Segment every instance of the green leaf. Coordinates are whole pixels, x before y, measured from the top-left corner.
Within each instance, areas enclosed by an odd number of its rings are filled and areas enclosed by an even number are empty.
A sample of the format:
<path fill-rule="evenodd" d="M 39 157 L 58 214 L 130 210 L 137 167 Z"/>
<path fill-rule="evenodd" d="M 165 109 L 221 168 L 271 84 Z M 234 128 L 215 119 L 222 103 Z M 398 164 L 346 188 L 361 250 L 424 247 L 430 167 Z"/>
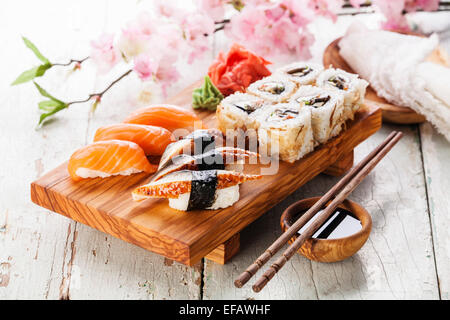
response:
<path fill-rule="evenodd" d="M 50 100 L 47 100 L 39 102 L 38 107 L 39 105 L 39 109 L 45 112 L 49 112 L 53 110 L 57 107 L 62 103 L 60 103 L 56 101 Z"/>
<path fill-rule="evenodd" d="M 47 107 L 48 112 L 41 114 L 38 125 L 40 126 L 51 116 L 62 110 L 67 108 L 69 106 L 65 103 L 58 103 L 54 101 L 52 102 L 56 103 L 53 108 L 49 107 Z M 41 108 L 41 102 L 40 104 L 39 102 L 39 107 Z M 42 101 L 45 102 L 47 101 Z"/>
<path fill-rule="evenodd" d="M 50 61 L 45 57 L 42 54 L 37 48 L 30 40 L 25 37 L 22 37 L 23 40 L 25 44 L 29 49 L 33 51 L 33 52 L 39 60 L 40 60 L 45 64 L 50 64 Z"/>
<path fill-rule="evenodd" d="M 94 103 L 92 104 L 91 109 L 91 113 L 94 114 L 100 102 L 100 100 L 96 99 Z"/>
<path fill-rule="evenodd" d="M 42 96 L 46 97 L 53 101 L 58 102 L 60 104 L 65 104 L 64 102 L 56 98 L 51 95 L 44 89 L 34 81 L 33 82 L 38 90 Z"/>
<path fill-rule="evenodd" d="M 27 82 L 37 77 L 40 77 L 45 74 L 46 70 L 48 70 L 51 66 L 51 64 L 44 64 L 39 66 L 38 66 L 23 72 L 11 85 L 15 85 Z"/>

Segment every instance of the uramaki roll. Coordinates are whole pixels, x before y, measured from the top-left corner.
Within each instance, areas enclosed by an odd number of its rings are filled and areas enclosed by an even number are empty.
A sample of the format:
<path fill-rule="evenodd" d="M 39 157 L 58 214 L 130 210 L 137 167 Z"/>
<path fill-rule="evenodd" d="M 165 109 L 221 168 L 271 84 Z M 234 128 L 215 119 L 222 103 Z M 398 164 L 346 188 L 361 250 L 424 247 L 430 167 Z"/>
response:
<path fill-rule="evenodd" d="M 344 115 L 345 119 L 354 119 L 354 114 L 360 107 L 364 100 L 365 92 L 368 85 L 368 82 L 360 78 L 355 74 L 348 73 L 342 70 L 330 68 L 323 71 L 317 78 L 316 85 L 320 87 L 341 91 L 344 95 Z"/>
<path fill-rule="evenodd" d="M 314 85 L 317 78 L 323 69 L 323 65 L 313 63 L 305 62 L 295 62 L 278 69 L 274 72 L 275 75 L 279 74 L 286 77 L 290 80 L 294 82 L 298 85 Z"/>
<path fill-rule="evenodd" d="M 247 92 L 271 102 L 276 103 L 286 102 L 289 98 L 295 91 L 297 87 L 296 83 L 289 80 L 286 76 L 280 75 L 271 75 L 273 76 L 266 77 L 253 83 L 247 88 Z"/>
<path fill-rule="evenodd" d="M 262 155 L 272 156 L 291 163 L 299 159 L 313 150 L 314 146 L 313 134 L 311 124 L 311 112 L 310 108 L 291 103 L 281 103 L 275 105 L 262 107 L 252 115 L 257 123 L 258 131 L 259 153 Z"/>
<path fill-rule="evenodd" d="M 299 105 L 309 107 L 311 110 L 311 121 L 314 139 L 317 144 L 324 143 L 341 132 L 345 122 L 344 115 L 344 97 L 342 93 L 338 91 L 329 89 L 306 85 L 299 88 L 295 94 L 291 97 L 290 101 L 293 103 L 298 103 Z"/>
<path fill-rule="evenodd" d="M 231 95 L 222 100 L 216 111 L 219 129 L 225 134 L 227 129 L 237 130 L 238 129 L 246 130 L 252 127 L 251 123 L 249 123 L 249 115 L 264 105 L 270 103 L 261 98 L 254 95 L 239 92 Z"/>

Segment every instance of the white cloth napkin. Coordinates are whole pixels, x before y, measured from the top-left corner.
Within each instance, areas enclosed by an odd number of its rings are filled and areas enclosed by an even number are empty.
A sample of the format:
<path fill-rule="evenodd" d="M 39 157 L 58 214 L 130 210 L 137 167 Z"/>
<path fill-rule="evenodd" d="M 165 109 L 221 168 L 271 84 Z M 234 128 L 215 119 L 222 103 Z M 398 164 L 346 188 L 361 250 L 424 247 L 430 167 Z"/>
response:
<path fill-rule="evenodd" d="M 368 80 L 378 95 L 396 105 L 409 107 L 422 114 L 450 141 L 450 69 L 430 62 L 424 62 L 427 58 L 438 45 L 439 41 L 437 35 L 433 33 L 429 38 L 404 35 L 392 32 L 377 30 L 368 30 L 363 24 L 355 23 L 348 29 L 347 33 L 339 43 L 341 55 L 352 68 L 363 78 Z"/>

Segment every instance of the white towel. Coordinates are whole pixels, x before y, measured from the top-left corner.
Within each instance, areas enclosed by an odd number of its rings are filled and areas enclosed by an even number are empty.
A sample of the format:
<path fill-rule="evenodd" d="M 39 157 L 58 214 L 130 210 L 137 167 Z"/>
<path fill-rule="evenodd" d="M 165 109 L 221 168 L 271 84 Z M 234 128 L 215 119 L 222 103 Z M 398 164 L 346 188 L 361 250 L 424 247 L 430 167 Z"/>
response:
<path fill-rule="evenodd" d="M 429 38 L 406 35 L 387 31 L 375 30 L 369 30 L 359 24 L 353 24 L 339 43 L 341 55 L 352 68 L 363 78 L 367 79 L 378 95 L 396 105 L 413 108 L 417 112 L 423 114 L 450 142 L 450 69 L 445 67 L 428 62 L 424 62 L 427 58 L 438 45 L 439 41 L 437 35 L 433 34 Z"/>

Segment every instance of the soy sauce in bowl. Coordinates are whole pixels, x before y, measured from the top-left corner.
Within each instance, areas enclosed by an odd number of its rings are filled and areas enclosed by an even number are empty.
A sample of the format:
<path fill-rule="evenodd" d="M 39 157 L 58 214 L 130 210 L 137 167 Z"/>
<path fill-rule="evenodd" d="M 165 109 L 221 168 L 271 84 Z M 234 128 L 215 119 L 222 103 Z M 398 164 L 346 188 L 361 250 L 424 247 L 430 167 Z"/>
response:
<path fill-rule="evenodd" d="M 358 232 L 362 229 L 361 221 L 351 212 L 345 209 L 341 208 L 337 208 L 333 213 L 321 226 L 313 235 L 312 238 L 319 239 L 334 239 L 347 237 Z M 290 216 L 288 220 L 289 226 L 293 224 L 308 210 L 302 210 L 295 215 L 291 217 Z M 299 235 L 317 218 L 321 211 L 319 211 L 316 215 L 301 228 L 298 232 Z"/>

